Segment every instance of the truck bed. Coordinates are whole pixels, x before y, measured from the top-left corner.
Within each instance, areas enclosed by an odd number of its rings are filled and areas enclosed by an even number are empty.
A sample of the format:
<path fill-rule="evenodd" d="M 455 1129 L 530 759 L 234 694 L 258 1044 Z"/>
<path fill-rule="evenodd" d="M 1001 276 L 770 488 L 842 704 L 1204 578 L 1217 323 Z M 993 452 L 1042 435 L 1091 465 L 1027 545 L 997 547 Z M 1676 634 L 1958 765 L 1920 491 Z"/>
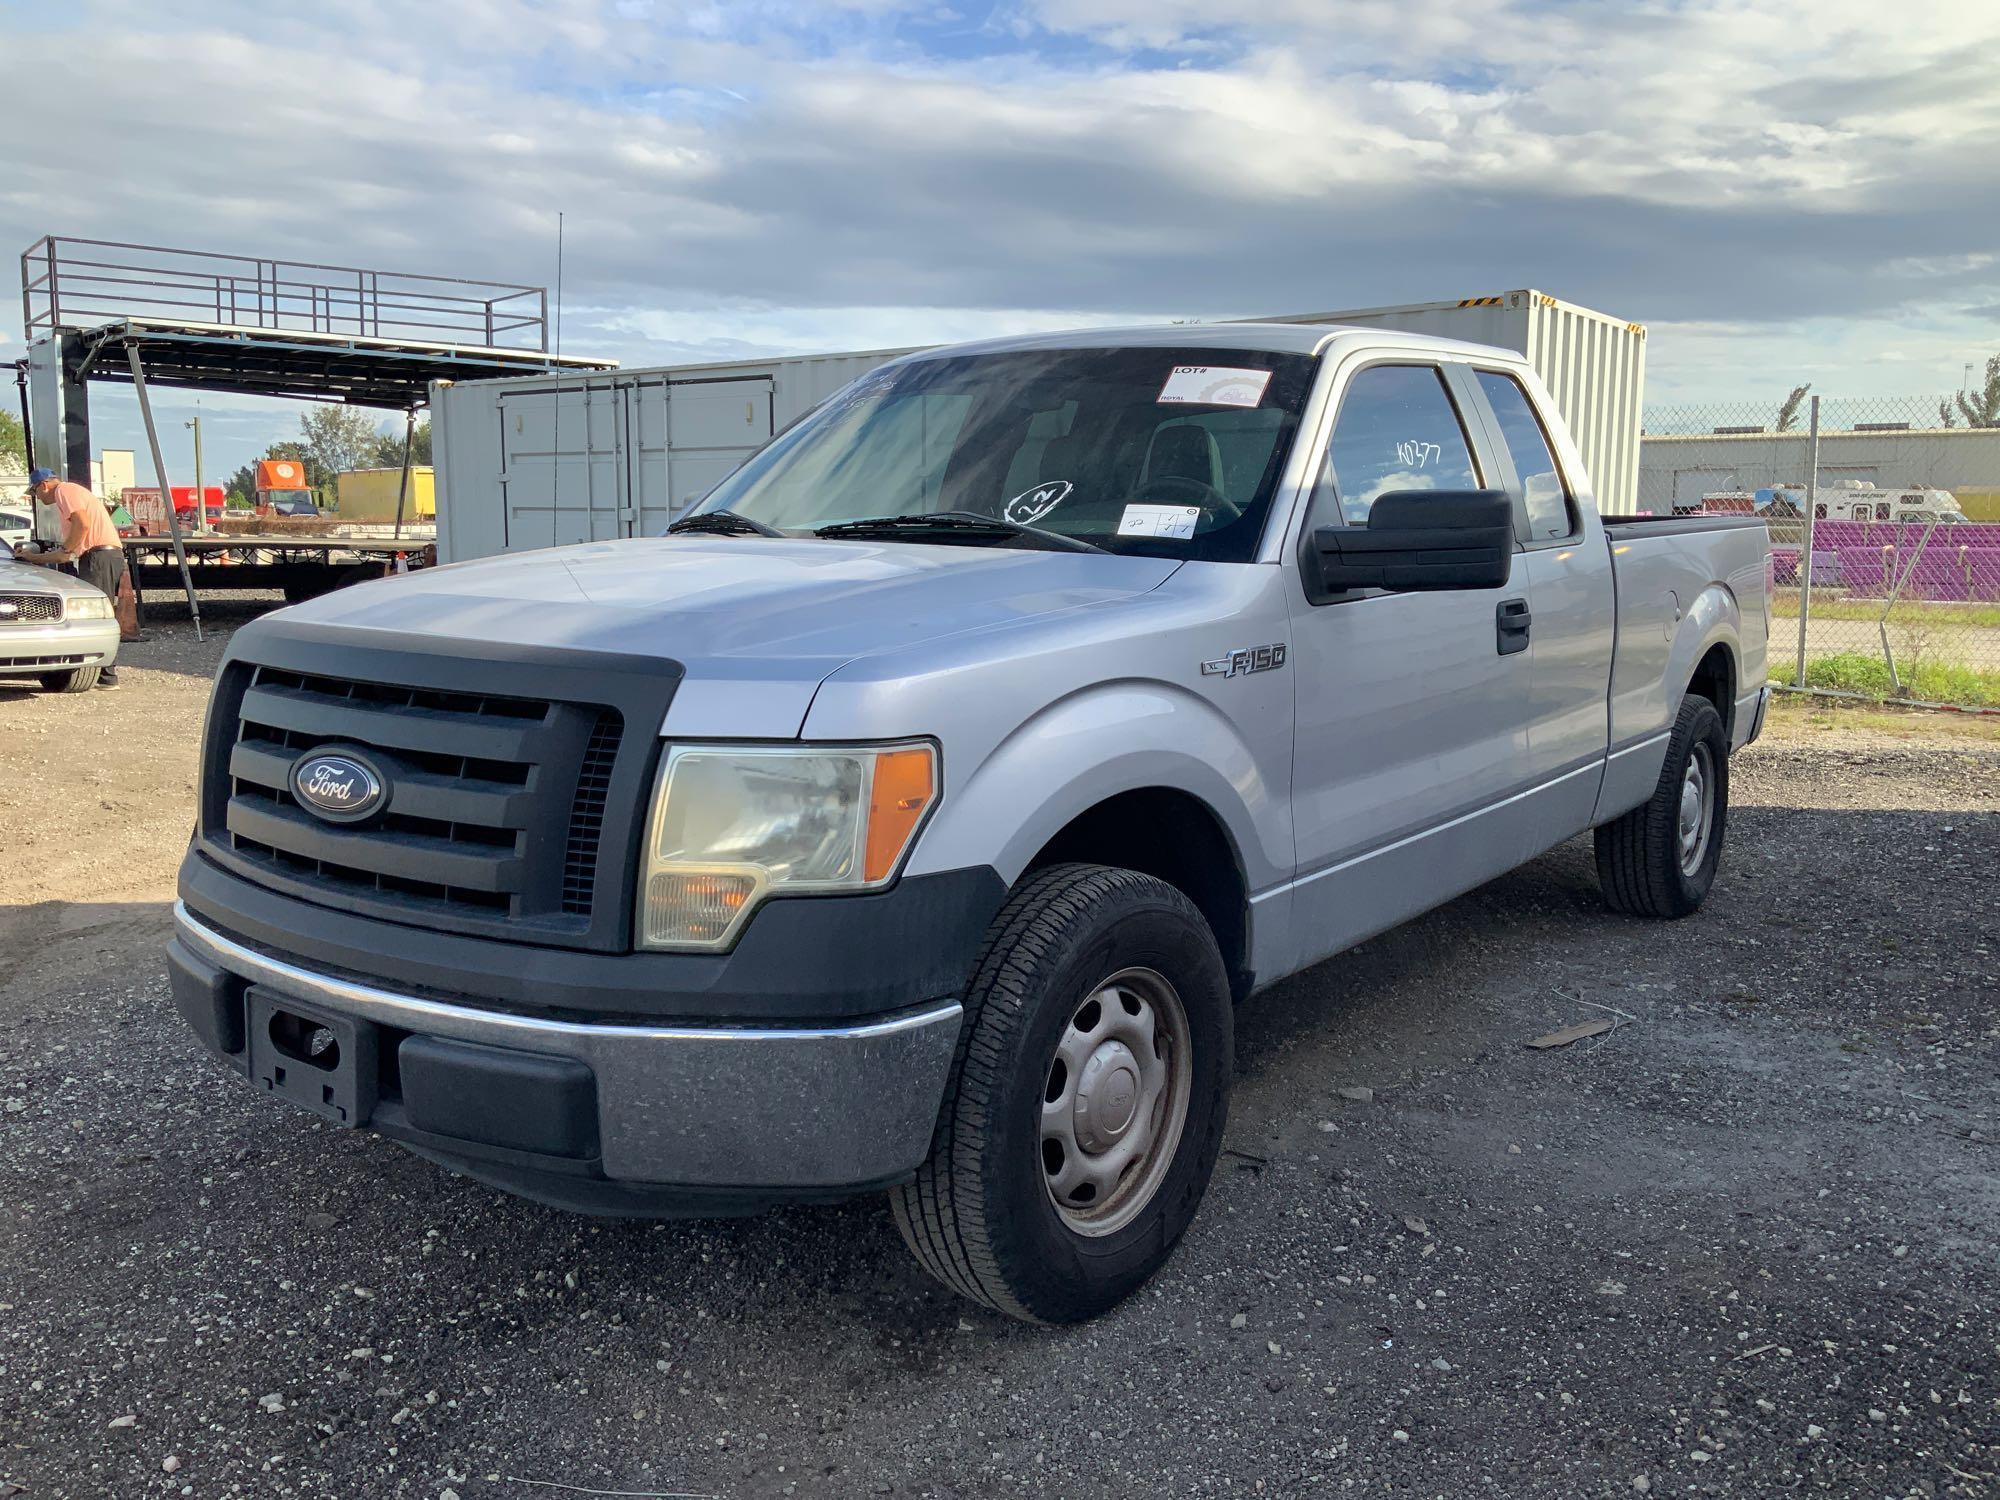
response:
<path fill-rule="evenodd" d="M 1764 530 L 1765 522 L 1756 516 L 1710 515 L 1607 515 L 1601 518 L 1608 537 L 1615 540 L 1733 530 L 1753 527 Z"/>

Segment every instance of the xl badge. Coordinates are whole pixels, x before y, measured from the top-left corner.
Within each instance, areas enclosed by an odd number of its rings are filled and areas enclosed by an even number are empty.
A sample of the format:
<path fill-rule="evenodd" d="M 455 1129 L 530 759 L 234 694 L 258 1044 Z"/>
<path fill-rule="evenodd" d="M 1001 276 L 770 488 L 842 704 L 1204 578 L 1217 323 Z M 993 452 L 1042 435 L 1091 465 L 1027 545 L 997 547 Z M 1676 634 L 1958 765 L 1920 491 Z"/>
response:
<path fill-rule="evenodd" d="M 300 757 L 291 771 L 292 788 L 301 803 L 318 817 L 335 822 L 355 822 L 374 814 L 387 798 L 387 787 L 381 773 L 370 763 L 355 753 L 317 750 Z"/>
<path fill-rule="evenodd" d="M 1200 663 L 1201 675 L 1229 678 L 1281 668 L 1286 662 L 1287 648 L 1284 643 L 1274 643 L 1269 645 L 1233 650 L 1227 656 Z"/>

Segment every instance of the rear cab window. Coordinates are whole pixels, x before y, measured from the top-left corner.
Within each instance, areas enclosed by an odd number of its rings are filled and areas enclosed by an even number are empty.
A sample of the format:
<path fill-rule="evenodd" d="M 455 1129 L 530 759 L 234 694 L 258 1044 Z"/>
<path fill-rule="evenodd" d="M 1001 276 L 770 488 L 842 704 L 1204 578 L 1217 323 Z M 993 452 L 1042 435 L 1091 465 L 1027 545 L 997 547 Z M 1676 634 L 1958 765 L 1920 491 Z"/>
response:
<path fill-rule="evenodd" d="M 1525 506 L 1529 544 L 1570 539 L 1577 531 L 1575 509 L 1541 421 L 1521 383 L 1511 375 L 1499 371 L 1476 370 L 1476 380 L 1496 420 L 1501 440 L 1511 461 Z"/>

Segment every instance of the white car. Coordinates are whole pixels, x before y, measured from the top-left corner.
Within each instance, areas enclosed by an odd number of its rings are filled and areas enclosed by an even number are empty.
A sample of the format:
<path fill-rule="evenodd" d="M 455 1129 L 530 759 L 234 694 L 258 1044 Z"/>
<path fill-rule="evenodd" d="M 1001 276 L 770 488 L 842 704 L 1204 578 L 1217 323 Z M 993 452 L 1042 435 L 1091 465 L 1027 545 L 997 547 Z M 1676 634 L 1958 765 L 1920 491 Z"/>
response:
<path fill-rule="evenodd" d="M 34 519 L 30 513 L 22 509 L 0 507 L 0 540 L 13 547 L 20 547 L 33 537 Z"/>
<path fill-rule="evenodd" d="M 121 634 L 111 600 L 95 587 L 52 568 L 17 562 L 12 542 L 0 539 L 0 681 L 34 677 L 48 692 L 84 692 L 95 686 L 103 669 L 114 664 Z"/>

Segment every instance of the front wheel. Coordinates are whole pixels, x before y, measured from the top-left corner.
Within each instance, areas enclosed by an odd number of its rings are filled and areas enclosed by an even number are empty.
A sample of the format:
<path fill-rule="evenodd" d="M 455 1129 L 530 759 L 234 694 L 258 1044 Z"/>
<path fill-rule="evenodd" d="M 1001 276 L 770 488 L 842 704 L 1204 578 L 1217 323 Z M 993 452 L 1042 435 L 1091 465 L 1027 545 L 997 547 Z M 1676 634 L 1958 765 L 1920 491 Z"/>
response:
<path fill-rule="evenodd" d="M 1232 1067 L 1232 1009 L 1224 967 L 1212 933 L 1194 905 L 1179 890 L 1138 872 L 1102 866 L 1062 865 L 1034 873 L 997 915 L 967 996 L 956 1058 L 929 1158 L 892 1200 L 902 1238 L 928 1272 L 961 1294 L 1023 1320 L 1054 1323 L 1080 1321 L 1108 1309 L 1162 1266 L 1194 1215 L 1219 1152 Z"/>
<path fill-rule="evenodd" d="M 41 674 L 38 681 L 46 692 L 61 694 L 74 694 L 88 691 L 96 686 L 101 674 L 101 667 L 93 665 L 63 671 Z"/>
<path fill-rule="evenodd" d="M 1656 790 L 1646 803 L 1595 830 L 1595 849 L 1601 889 L 1608 905 L 1619 912 L 1660 919 L 1688 916 L 1700 906 L 1713 883 L 1721 855 L 1728 804 L 1728 738 L 1719 712 L 1707 699 L 1690 694 L 1682 700 Z"/>

